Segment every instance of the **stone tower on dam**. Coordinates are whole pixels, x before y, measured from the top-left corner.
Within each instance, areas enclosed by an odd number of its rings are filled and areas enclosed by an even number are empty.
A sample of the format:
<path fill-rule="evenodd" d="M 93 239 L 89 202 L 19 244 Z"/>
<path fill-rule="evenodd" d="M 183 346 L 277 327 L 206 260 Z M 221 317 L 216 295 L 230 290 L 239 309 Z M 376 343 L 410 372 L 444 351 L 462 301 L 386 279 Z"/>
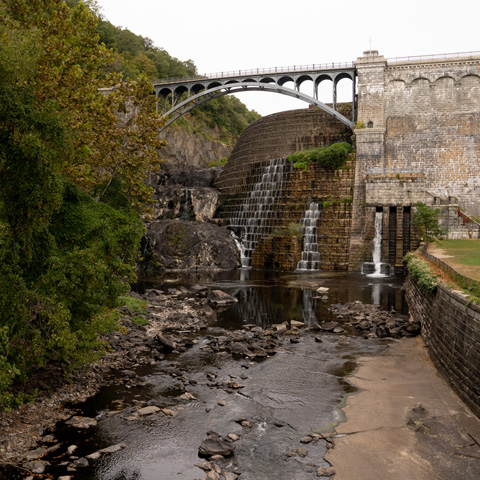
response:
<path fill-rule="evenodd" d="M 411 238 L 405 238 L 406 226 L 405 218 L 410 216 L 412 206 L 419 201 L 429 204 L 457 205 L 464 213 L 480 218 L 480 54 L 410 58 L 388 61 L 376 51 L 368 51 L 356 61 L 358 80 L 358 124 L 366 128 L 355 129 L 356 147 L 356 166 L 352 229 L 350 248 L 350 269 L 357 269 L 368 256 L 375 212 L 381 208 L 383 212 L 383 231 L 389 233 L 383 237 L 383 260 L 397 265 L 401 263 L 402 253 L 414 247 L 403 243 Z M 450 219 L 448 227 L 453 230 L 455 219 Z M 458 209 L 457 223 L 464 221 Z M 478 224 L 471 234 L 478 236 Z"/>
<path fill-rule="evenodd" d="M 291 270 L 295 268 L 305 246 L 294 226 L 304 222 L 306 213 L 312 202 L 318 206 L 318 225 L 314 228 L 318 239 L 317 268 L 335 270 L 359 270 L 364 262 L 371 261 L 375 219 L 381 212 L 382 232 L 381 261 L 400 268 L 404 254 L 417 246 L 419 240 L 410 222 L 415 202 L 419 201 L 438 206 L 448 213 L 448 227 L 458 235 L 466 235 L 459 226 L 467 218 L 471 221 L 467 235 L 478 237 L 478 224 L 471 219 L 480 216 L 480 54 L 387 60 L 376 51 L 368 51 L 355 62 L 357 74 L 357 121 L 353 132 L 335 118 L 316 108 L 279 113 L 260 119 L 245 130 L 234 149 L 216 185 L 229 200 L 222 209 L 225 219 L 244 202 L 252 203 L 252 189 L 260 189 L 267 162 L 300 151 L 341 141 L 353 142 L 356 151 L 343 168 L 332 172 L 311 164 L 306 172 L 296 171 L 288 165 L 282 170 L 280 194 L 262 193 L 257 195 L 272 195 L 260 209 L 268 212 L 264 220 L 256 219 L 252 223 L 264 225 L 249 246 L 252 266 Z"/>

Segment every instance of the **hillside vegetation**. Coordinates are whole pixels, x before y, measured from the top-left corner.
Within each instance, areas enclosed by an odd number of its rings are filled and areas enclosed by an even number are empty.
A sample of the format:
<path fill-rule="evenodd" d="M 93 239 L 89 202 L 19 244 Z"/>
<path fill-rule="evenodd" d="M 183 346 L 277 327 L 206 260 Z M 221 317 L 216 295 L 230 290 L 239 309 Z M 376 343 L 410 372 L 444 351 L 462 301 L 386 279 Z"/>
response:
<path fill-rule="evenodd" d="M 107 74 L 112 56 L 100 43 L 96 30 L 96 19 L 84 3 L 59 0 L 0 0 L 0 265 L 0 409 L 25 399 L 20 386 L 45 365 L 54 363 L 66 372 L 98 357 L 104 348 L 99 335 L 117 326 L 117 303 L 119 296 L 130 290 L 130 282 L 135 281 L 135 263 L 143 230 L 141 213 L 151 196 L 150 189 L 143 183 L 148 171 L 160 169 L 158 152 L 165 144 L 158 139 L 158 130 L 163 123 L 156 114 L 151 84 L 147 78 L 139 75 L 134 82 L 122 81 L 118 74 Z M 101 89 L 115 86 L 113 92 L 105 96 Z M 120 123 L 118 112 L 124 113 Z"/>
<path fill-rule="evenodd" d="M 191 59 L 183 61 L 173 57 L 161 47 L 155 46 L 151 39 L 136 34 L 127 29 L 115 26 L 100 16 L 97 28 L 100 42 L 113 51 L 113 62 L 109 64 L 106 71 L 110 73 L 121 73 L 124 78 L 134 80 L 141 75 L 147 76 L 150 80 L 177 77 L 187 77 L 197 75 L 197 68 Z M 210 138 L 216 138 L 225 143 L 233 145 L 240 134 L 248 125 L 261 117 L 257 112 L 248 110 L 242 102 L 233 96 L 225 96 L 210 101 L 192 110 L 175 124 L 193 134 L 198 134 Z"/>
<path fill-rule="evenodd" d="M 0 0 L 0 261 L 2 272 L 0 276 L 0 408 L 7 408 L 25 399 L 24 387 L 31 375 L 53 363 L 66 373 L 99 357 L 105 349 L 100 335 L 118 327 L 118 301 L 135 279 L 135 264 L 143 231 L 142 214 L 151 200 L 151 188 L 143 183 L 149 172 L 160 170 L 159 152 L 166 144 L 157 134 L 164 122 L 157 116 L 151 78 L 161 76 L 190 75 L 196 71 L 193 61 L 181 62 L 147 40 L 96 17 L 94 0 Z M 204 123 L 220 131 L 225 138 L 233 139 L 252 116 L 238 100 L 223 99 L 196 113 L 198 123 L 186 121 L 189 129 Z"/>

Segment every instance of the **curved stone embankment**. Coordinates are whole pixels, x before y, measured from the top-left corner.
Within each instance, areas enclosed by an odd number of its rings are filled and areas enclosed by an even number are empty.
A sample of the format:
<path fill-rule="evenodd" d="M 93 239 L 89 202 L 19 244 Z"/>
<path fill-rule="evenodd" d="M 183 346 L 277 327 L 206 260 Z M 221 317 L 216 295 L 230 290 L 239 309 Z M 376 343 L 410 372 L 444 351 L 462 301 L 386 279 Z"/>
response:
<path fill-rule="evenodd" d="M 398 340 L 388 348 L 383 355 L 359 359 L 360 367 L 349 381 L 362 390 L 359 394 L 348 397 L 345 409 L 346 421 L 336 427 L 335 448 L 328 451 L 325 458 L 335 467 L 335 480 L 369 480 L 373 479 L 392 480 L 414 479 L 419 480 L 446 479 L 460 477 L 464 480 L 475 480 L 480 478 L 480 420 L 471 413 L 452 391 L 448 385 L 439 375 L 427 356 L 424 345 L 420 337 Z"/>
<path fill-rule="evenodd" d="M 246 128 L 238 140 L 229 158 L 228 162 L 219 176 L 214 186 L 224 194 L 233 195 L 244 192 L 248 188 L 247 181 L 252 175 L 256 166 L 271 159 L 286 157 L 293 153 L 322 146 L 349 139 L 352 133 L 343 123 L 317 108 L 310 108 L 277 113 L 261 118 Z"/>

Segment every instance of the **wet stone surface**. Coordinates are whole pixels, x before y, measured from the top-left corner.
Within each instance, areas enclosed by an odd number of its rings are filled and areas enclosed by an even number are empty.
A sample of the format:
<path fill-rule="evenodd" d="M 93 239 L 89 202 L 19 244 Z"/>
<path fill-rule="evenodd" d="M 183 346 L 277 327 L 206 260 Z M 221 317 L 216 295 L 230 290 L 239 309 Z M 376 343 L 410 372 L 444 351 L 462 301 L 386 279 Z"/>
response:
<path fill-rule="evenodd" d="M 378 297 L 360 276 L 345 298 L 345 280 L 340 277 L 305 278 L 289 276 L 280 280 L 247 278 L 167 284 L 146 290 L 141 296 L 149 301 L 147 325 L 139 326 L 132 321 L 130 312 L 124 311 L 125 332 L 110 335 L 114 361 L 100 366 L 103 388 L 84 402 L 70 406 L 65 419 L 39 443 L 40 450 L 24 457 L 22 470 L 9 470 L 10 478 L 25 478 L 25 471 L 52 478 L 70 477 L 81 480 L 226 479 L 293 479 L 328 478 L 335 473 L 322 456 L 334 445 L 333 427 L 341 420 L 342 401 L 356 391 L 344 378 L 355 369 L 355 358 L 381 351 L 386 342 L 375 328 L 359 331 L 357 322 L 368 320 L 372 325 L 393 327 L 389 322 L 406 320 L 394 314 L 391 307 L 401 309 L 401 298 L 393 293 L 398 290 L 398 281 L 380 288 L 380 301 L 390 294 L 394 304 L 370 309 L 362 303 Z M 317 292 L 318 284 L 328 284 L 329 292 Z M 354 306 L 342 307 L 346 299 Z"/>

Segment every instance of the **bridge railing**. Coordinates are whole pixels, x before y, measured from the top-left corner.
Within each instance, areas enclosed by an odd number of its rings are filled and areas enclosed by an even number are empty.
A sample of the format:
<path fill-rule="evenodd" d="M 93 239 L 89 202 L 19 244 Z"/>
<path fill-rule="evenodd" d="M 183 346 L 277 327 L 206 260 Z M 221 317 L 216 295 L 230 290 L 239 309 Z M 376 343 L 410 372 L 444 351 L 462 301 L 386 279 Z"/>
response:
<path fill-rule="evenodd" d="M 248 70 L 236 70 L 212 73 L 187 77 L 174 77 L 156 80 L 152 83 L 159 84 L 167 84 L 179 82 L 188 82 L 196 80 L 202 80 L 235 77 L 245 77 L 255 75 L 290 73 L 325 70 L 331 70 L 349 68 L 355 68 L 354 62 L 345 62 L 341 63 L 332 63 L 305 65 L 300 65 L 265 68 L 260 68 Z"/>
<path fill-rule="evenodd" d="M 452 53 L 438 54 L 424 55 L 418 56 L 396 57 L 387 59 L 387 63 L 401 63 L 412 62 L 425 61 L 448 60 L 460 59 L 476 58 L 480 58 L 480 51 L 471 51 L 469 52 L 462 52 Z"/>

